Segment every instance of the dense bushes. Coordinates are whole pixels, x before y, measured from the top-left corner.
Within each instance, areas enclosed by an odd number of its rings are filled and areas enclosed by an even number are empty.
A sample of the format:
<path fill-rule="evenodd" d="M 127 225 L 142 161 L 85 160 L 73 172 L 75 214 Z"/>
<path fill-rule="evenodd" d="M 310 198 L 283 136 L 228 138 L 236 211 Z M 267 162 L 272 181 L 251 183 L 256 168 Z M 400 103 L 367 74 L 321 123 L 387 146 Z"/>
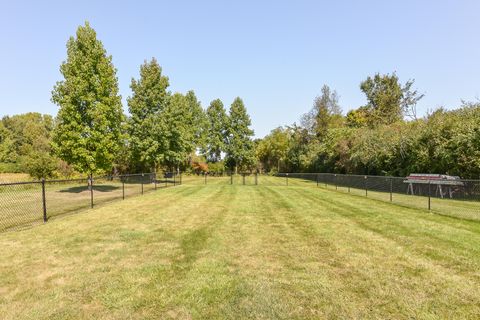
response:
<path fill-rule="evenodd" d="M 461 108 L 451 111 L 439 109 L 421 119 L 409 121 L 400 121 L 387 125 L 353 127 L 346 125 L 336 128 L 328 129 L 323 139 L 318 139 L 303 128 L 298 126 L 277 129 L 264 139 L 269 145 L 276 144 L 270 140 L 283 133 L 281 141 L 288 139 L 288 155 L 283 163 L 281 170 L 286 171 L 332 172 L 341 173 L 405 176 L 412 172 L 433 173 L 442 173 L 461 176 L 463 178 L 480 178 L 480 104 L 464 104 Z M 267 155 L 264 151 L 259 157 L 267 170 L 272 168 L 268 165 L 275 157 Z"/>

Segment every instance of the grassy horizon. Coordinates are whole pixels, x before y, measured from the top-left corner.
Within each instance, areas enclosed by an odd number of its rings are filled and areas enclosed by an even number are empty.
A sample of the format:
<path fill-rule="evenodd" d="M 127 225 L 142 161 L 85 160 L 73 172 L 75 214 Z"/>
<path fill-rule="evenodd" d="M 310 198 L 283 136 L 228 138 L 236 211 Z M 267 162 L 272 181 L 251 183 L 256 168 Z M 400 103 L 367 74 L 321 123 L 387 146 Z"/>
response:
<path fill-rule="evenodd" d="M 28 230 L 0 234 L 0 313 L 3 319 L 76 319 L 80 318 L 137 319 L 179 318 L 184 319 L 285 319 L 326 318 L 377 319 L 381 318 L 420 319 L 454 318 L 477 319 L 480 315 L 480 223 L 450 218 L 323 189 L 298 187 L 219 185 L 180 186 L 113 203 L 76 215 L 67 216 Z"/>

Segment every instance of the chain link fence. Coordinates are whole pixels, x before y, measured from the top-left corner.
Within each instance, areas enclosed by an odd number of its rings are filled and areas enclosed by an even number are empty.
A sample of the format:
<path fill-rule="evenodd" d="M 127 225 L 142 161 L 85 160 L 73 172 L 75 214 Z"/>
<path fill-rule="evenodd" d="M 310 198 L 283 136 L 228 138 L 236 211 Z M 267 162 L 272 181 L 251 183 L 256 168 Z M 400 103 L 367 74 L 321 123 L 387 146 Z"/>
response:
<path fill-rule="evenodd" d="M 351 175 L 320 173 L 281 173 L 274 176 L 254 173 L 242 173 L 236 174 L 228 173 L 217 175 L 202 173 L 203 174 L 183 176 L 185 185 L 245 185 L 309 187 L 323 188 L 353 195 L 360 196 L 413 208 L 427 210 L 436 213 L 459 218 L 480 221 L 480 180 L 468 180 L 460 179 L 453 181 L 428 180 L 413 182 L 406 177 Z"/>
<path fill-rule="evenodd" d="M 299 186 L 314 186 L 351 194 L 414 208 L 428 210 L 435 213 L 464 219 L 480 221 L 480 180 L 471 180 L 459 179 L 454 181 L 430 179 L 422 180 L 411 180 L 407 177 L 372 176 L 317 173 L 283 173 L 276 176 L 284 181 L 284 185 Z"/>
<path fill-rule="evenodd" d="M 131 174 L 112 176 L 96 176 L 77 179 L 55 180 L 47 180 L 27 182 L 0 183 L 0 231 L 15 230 L 36 224 L 43 223 L 56 216 L 73 213 L 112 201 L 150 192 L 158 189 L 177 185 L 182 183 L 181 174 L 167 172 L 163 174 L 151 173 Z"/>

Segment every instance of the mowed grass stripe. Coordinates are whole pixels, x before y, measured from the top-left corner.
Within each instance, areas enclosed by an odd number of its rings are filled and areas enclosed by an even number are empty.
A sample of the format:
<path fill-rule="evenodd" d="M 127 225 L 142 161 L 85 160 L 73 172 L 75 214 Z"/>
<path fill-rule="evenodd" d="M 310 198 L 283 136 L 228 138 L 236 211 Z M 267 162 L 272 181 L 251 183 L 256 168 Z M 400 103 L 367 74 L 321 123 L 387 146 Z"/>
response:
<path fill-rule="evenodd" d="M 42 319 L 92 318 L 131 319 L 183 318 L 187 319 L 296 318 L 381 318 L 410 319 L 457 318 L 476 319 L 480 315 L 479 234 L 478 223 L 452 219 L 376 201 L 316 188 L 226 185 L 204 186 L 181 186 L 114 203 L 77 215 L 65 217 L 39 227 L 16 233 L 0 235 L 0 308 L 0 313 L 4 319 L 38 318 Z"/>

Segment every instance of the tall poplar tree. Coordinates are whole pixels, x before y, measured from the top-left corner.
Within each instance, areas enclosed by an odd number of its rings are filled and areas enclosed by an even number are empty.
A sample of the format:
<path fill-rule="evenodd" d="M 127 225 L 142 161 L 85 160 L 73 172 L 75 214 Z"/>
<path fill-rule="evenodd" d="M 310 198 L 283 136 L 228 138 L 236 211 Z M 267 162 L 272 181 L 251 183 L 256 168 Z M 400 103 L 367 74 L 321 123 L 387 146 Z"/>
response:
<path fill-rule="evenodd" d="M 160 125 L 161 115 L 167 106 L 170 94 L 167 90 L 169 85 L 169 81 L 167 77 L 162 75 L 162 70 L 156 59 L 152 58 L 150 62 L 145 61 L 140 67 L 140 80 L 132 79 L 130 87 L 133 93 L 127 100 L 131 116 L 128 121 L 129 141 L 129 145 L 131 152 L 132 162 L 137 168 L 137 170 L 155 170 L 158 165 L 162 162 L 163 156 L 162 143 L 159 138 L 162 134 L 163 127 Z"/>
<path fill-rule="evenodd" d="M 227 131 L 228 121 L 228 117 L 222 102 L 220 99 L 217 99 L 212 101 L 206 111 L 207 125 L 205 141 L 205 148 L 203 149 L 203 153 L 206 157 L 208 162 L 217 162 L 221 160 L 221 153 L 226 151 L 225 142 L 225 138 Z"/>
<path fill-rule="evenodd" d="M 168 106 L 162 114 L 159 120 L 163 129 L 163 132 L 159 140 L 161 139 L 164 152 L 164 163 L 169 166 L 177 169 L 182 164 L 186 164 L 189 160 L 191 156 L 203 142 L 203 135 L 205 119 L 203 110 L 193 91 L 188 91 L 186 95 L 178 93 L 173 94 L 169 100 Z"/>
<path fill-rule="evenodd" d="M 254 164 L 255 160 L 254 145 L 252 138 L 254 131 L 250 129 L 251 121 L 243 102 L 241 98 L 237 97 L 231 105 L 229 112 L 229 123 L 226 138 L 227 162 L 236 173 L 238 172 L 238 168 L 245 169 L 249 166 Z"/>
<path fill-rule="evenodd" d="M 57 124 L 53 134 L 53 146 L 57 155 L 66 162 L 73 165 L 76 170 L 85 173 L 93 173 L 112 169 L 115 154 L 119 150 L 121 139 L 121 124 L 124 119 L 115 68 L 112 63 L 112 57 L 108 55 L 101 41 L 97 39 L 95 30 L 86 22 L 84 26 L 77 28 L 76 37 L 71 37 L 67 43 L 67 59 L 60 65 L 60 71 L 64 79 L 56 83 L 52 92 L 52 101 L 60 107 L 57 117 Z"/>

